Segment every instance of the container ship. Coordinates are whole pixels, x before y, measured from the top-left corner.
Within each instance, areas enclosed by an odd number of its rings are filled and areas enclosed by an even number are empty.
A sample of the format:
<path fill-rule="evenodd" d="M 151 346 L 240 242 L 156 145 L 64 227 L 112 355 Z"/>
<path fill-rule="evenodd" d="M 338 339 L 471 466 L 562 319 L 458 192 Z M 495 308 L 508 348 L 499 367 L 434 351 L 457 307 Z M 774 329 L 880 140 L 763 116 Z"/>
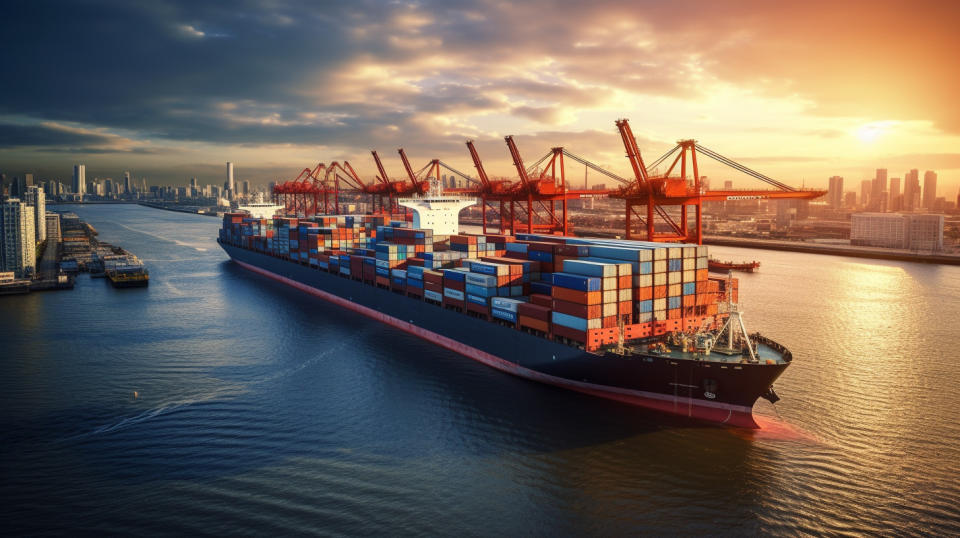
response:
<path fill-rule="evenodd" d="M 778 399 L 772 385 L 792 361 L 790 351 L 773 340 L 747 331 L 737 304 L 738 282 L 730 276 L 714 277 L 709 274 L 706 246 L 532 234 L 499 235 L 459 233 L 456 215 L 473 201 L 431 192 L 423 198 L 400 201 L 412 211 L 412 219 L 397 221 L 383 215 L 320 215 L 307 218 L 255 215 L 245 212 L 224 213 L 218 242 L 232 260 L 241 267 L 396 328 L 504 372 L 567 389 L 677 415 L 738 427 L 757 428 L 752 411 L 757 398 Z"/>

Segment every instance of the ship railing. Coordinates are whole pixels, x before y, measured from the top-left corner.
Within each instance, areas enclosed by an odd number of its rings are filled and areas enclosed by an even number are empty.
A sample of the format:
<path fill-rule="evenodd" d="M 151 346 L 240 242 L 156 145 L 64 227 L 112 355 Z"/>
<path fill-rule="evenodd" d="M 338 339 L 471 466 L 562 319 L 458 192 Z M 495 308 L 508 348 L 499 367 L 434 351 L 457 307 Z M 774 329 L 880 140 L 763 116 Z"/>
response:
<path fill-rule="evenodd" d="M 763 344 L 777 352 L 780 353 L 784 361 L 788 363 L 792 361 L 792 354 L 786 347 L 779 343 L 758 333 L 750 334 L 750 339 L 755 342 Z"/>

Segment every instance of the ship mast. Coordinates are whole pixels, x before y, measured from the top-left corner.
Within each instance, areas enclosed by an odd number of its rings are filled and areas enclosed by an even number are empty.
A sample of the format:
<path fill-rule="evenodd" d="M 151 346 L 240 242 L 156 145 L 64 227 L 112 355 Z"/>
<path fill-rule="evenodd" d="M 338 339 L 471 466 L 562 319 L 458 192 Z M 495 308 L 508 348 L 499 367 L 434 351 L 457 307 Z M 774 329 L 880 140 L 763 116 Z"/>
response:
<path fill-rule="evenodd" d="M 756 354 L 747 332 L 738 303 L 733 303 L 732 292 L 732 272 L 728 272 L 728 276 L 726 289 L 727 293 L 727 304 L 728 316 L 724 326 L 720 329 L 719 334 L 727 333 L 727 351 L 734 352 L 734 347 L 736 331 L 739 330 L 750 356 L 750 362 L 758 362 Z"/>

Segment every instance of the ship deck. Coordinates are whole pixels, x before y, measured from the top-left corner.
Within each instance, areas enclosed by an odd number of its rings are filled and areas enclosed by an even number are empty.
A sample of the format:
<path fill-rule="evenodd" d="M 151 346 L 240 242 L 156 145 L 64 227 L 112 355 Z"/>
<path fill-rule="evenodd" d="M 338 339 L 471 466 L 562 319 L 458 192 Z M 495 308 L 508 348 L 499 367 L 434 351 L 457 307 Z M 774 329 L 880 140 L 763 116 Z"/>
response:
<path fill-rule="evenodd" d="M 720 353 L 715 350 L 708 354 L 687 352 L 671 347 L 669 351 L 664 353 L 660 353 L 653 351 L 646 351 L 647 354 L 657 355 L 682 360 L 695 360 L 722 363 L 741 363 L 750 359 L 749 354 L 743 354 L 736 352 L 732 354 Z M 772 364 L 784 364 L 790 362 L 785 355 L 765 343 L 759 342 L 754 342 L 757 357 L 762 364 L 771 364 L 767 361 L 773 361 Z"/>

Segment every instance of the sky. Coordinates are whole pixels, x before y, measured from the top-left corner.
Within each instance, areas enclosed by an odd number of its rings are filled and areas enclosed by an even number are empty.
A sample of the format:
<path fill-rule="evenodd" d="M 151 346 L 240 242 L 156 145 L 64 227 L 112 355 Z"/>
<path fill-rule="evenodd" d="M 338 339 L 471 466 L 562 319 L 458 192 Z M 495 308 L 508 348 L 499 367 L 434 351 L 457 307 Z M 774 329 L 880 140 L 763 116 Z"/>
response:
<path fill-rule="evenodd" d="M 227 160 L 235 163 L 238 177 L 255 183 L 289 179 L 320 162 L 348 159 L 366 180 L 376 173 L 369 151 L 376 148 L 392 178 L 404 174 L 396 150 L 404 146 L 416 170 L 435 157 L 464 172 L 475 172 L 463 142 L 473 138 L 490 176 L 517 177 L 502 137 L 514 134 L 523 157 L 531 162 L 558 145 L 628 178 L 631 172 L 614 120 L 628 117 L 646 161 L 651 162 L 681 139 L 694 139 L 708 148 L 791 185 L 824 188 L 830 175 L 844 175 L 846 190 L 855 190 L 880 167 L 896 178 L 913 168 L 937 171 L 939 195 L 954 199 L 960 186 L 960 107 L 957 103 L 960 3 L 916 1 L 775 2 L 763 1 L 427 1 L 125 1 L 49 2 L 5 1 L 0 26 L 0 170 L 10 176 L 32 171 L 42 178 L 69 178 L 73 163 L 87 164 L 87 178 L 121 177 L 125 169 L 151 183 L 222 183 Z M 700 170 L 714 181 L 732 179 L 737 187 L 759 187 L 753 179 L 702 158 Z M 582 184 L 584 168 L 570 163 L 567 179 Z M 594 173 L 587 181 L 612 183 Z"/>

